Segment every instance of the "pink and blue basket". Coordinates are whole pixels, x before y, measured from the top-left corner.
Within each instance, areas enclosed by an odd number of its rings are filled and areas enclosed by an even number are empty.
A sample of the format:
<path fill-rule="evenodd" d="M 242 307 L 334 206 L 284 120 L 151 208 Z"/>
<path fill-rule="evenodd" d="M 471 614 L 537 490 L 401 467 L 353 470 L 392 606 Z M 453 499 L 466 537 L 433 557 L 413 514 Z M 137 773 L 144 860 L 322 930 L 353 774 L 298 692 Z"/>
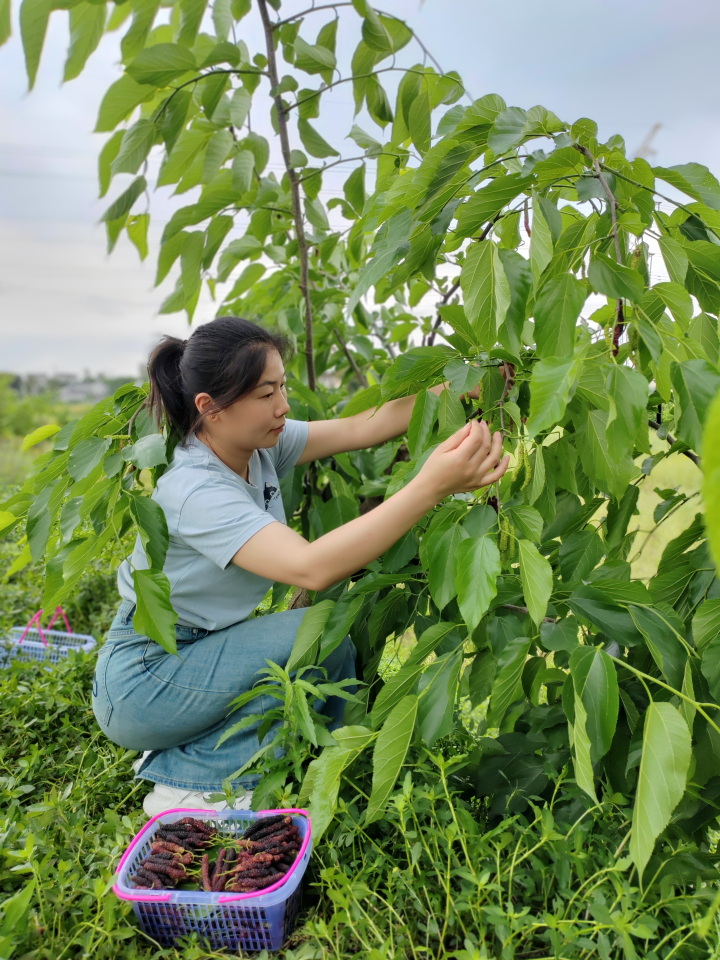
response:
<path fill-rule="evenodd" d="M 144 932 L 161 946 L 171 946 L 195 933 L 213 950 L 275 951 L 281 948 L 293 929 L 300 905 L 303 878 L 312 850 L 311 821 L 307 811 L 298 809 L 270 810 L 257 812 L 226 810 L 222 811 L 175 809 L 152 818 L 135 837 L 119 863 L 114 891 L 119 898 L 130 901 Z M 301 847 L 295 862 L 281 881 L 257 893 L 211 893 L 200 891 L 167 890 L 163 891 L 138 890 L 129 883 L 140 862 L 149 855 L 154 835 L 161 826 L 174 823 L 186 816 L 193 816 L 215 826 L 219 839 L 239 839 L 250 824 L 260 818 L 279 814 L 291 815 L 301 834 Z"/>
<path fill-rule="evenodd" d="M 47 661 L 52 664 L 68 657 L 70 651 L 88 653 L 96 647 L 96 641 L 92 636 L 72 633 L 65 611 L 61 607 L 57 607 L 47 628 L 41 626 L 42 609 L 36 612 L 26 627 L 12 627 L 5 639 L 4 644 L 0 641 L 0 667 L 8 667 L 13 659 Z M 59 614 L 67 627 L 67 631 L 53 630 L 52 626 Z"/>

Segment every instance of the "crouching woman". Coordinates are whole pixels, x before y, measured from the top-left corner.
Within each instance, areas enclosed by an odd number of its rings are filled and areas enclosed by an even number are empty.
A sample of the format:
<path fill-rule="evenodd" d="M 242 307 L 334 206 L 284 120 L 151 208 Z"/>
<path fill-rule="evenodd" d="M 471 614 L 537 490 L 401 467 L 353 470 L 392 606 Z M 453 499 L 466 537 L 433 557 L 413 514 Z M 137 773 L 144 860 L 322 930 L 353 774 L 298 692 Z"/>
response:
<path fill-rule="evenodd" d="M 306 422 L 288 419 L 282 340 L 248 321 L 224 316 L 196 329 L 188 341 L 165 337 L 149 358 L 150 408 L 181 438 L 170 465 L 152 494 L 166 514 L 170 537 L 165 567 L 178 620 L 176 631 L 178 656 L 171 655 L 132 626 L 136 603 L 131 570 L 148 566 L 139 538 L 131 557 L 120 566 L 118 580 L 122 603 L 99 655 L 93 689 L 93 710 L 100 726 L 109 738 L 124 747 L 145 752 L 137 776 L 155 782 L 143 805 L 149 816 L 177 806 L 208 806 L 204 793 L 222 789 L 222 782 L 240 768 L 258 749 L 256 728 L 239 731 L 215 749 L 221 734 L 243 716 L 229 713 L 228 703 L 252 687 L 267 658 L 283 666 L 287 661 L 305 611 L 300 609 L 249 618 L 274 581 L 319 591 L 351 575 L 381 555 L 437 503 L 452 493 L 471 491 L 500 479 L 507 467 L 507 457 L 501 462 L 501 436 L 491 438 L 487 425 L 473 421 L 437 447 L 408 486 L 370 512 L 309 543 L 286 525 L 279 480 L 296 465 L 378 444 L 406 433 L 415 398 L 403 398 L 346 419 Z M 331 681 L 354 678 L 354 647 L 348 637 L 323 664 Z M 341 722 L 344 701 L 331 697 L 323 707 L 333 726 Z M 251 706 L 251 712 L 263 712 L 275 704 L 269 702 Z M 240 782 L 250 791 L 255 780 L 246 778 Z"/>

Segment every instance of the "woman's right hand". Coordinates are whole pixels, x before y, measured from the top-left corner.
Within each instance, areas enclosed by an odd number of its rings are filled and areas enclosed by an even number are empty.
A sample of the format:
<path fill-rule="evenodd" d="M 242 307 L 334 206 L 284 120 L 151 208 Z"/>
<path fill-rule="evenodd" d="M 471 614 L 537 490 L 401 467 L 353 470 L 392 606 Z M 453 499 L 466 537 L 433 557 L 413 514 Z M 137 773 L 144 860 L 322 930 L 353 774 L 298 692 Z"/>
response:
<path fill-rule="evenodd" d="M 502 457 L 502 434 L 498 430 L 493 436 L 486 423 L 472 420 L 436 448 L 428 458 L 418 475 L 418 480 L 429 485 L 437 502 L 452 494 L 473 491 L 496 482 L 505 474 L 509 463 L 509 456 Z"/>

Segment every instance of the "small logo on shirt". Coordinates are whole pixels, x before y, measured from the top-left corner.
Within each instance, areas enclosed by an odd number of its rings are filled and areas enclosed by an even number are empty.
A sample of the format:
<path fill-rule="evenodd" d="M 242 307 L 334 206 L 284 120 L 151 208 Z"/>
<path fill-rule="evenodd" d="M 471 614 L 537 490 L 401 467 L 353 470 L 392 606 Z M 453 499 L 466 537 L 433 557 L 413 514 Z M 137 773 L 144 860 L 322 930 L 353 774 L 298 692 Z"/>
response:
<path fill-rule="evenodd" d="M 264 501 L 266 510 L 269 508 L 270 502 L 278 496 L 278 489 L 274 486 L 268 483 L 265 483 L 264 490 Z"/>

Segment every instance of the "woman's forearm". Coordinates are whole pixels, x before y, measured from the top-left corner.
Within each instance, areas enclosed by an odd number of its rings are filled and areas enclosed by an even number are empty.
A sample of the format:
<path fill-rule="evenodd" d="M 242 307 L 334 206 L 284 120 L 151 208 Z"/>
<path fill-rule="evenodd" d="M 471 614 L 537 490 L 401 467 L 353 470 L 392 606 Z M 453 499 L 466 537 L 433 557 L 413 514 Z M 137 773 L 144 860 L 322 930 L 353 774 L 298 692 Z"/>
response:
<path fill-rule="evenodd" d="M 308 542 L 293 530 L 280 523 L 269 524 L 252 537 L 232 559 L 235 564 L 267 578 L 313 590 L 321 590 L 349 576 L 380 556 L 418 522 L 438 502 L 439 494 L 426 479 L 419 475 L 403 489 L 371 511 L 331 531 L 312 542 Z"/>

